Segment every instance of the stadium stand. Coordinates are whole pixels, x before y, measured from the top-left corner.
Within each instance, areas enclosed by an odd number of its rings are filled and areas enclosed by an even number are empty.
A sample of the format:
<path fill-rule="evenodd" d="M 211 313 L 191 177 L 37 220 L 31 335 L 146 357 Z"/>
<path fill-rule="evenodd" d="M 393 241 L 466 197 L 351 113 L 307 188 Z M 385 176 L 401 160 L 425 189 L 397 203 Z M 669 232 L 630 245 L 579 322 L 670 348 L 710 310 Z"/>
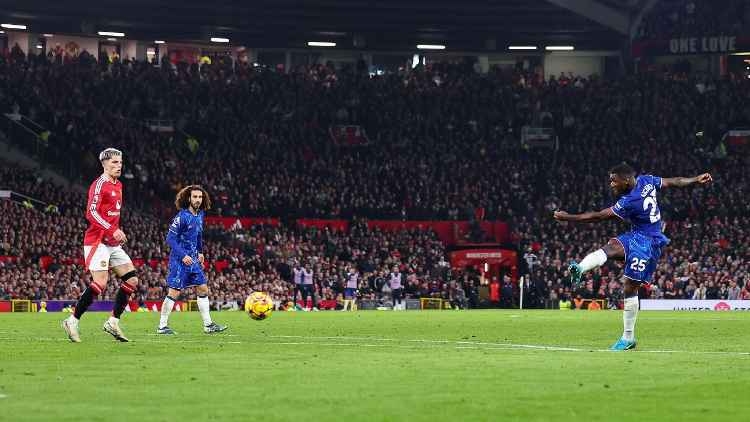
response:
<path fill-rule="evenodd" d="M 217 294 L 216 308 L 243 300 L 252 289 L 262 288 L 284 302 L 292 296 L 287 269 L 292 259 L 310 260 L 316 268 L 316 288 L 321 299 L 333 299 L 340 294 L 343 270 L 351 263 L 364 272 L 360 294 L 364 297 L 382 297 L 382 276 L 396 262 L 408 276 L 406 292 L 411 297 L 443 297 L 450 300 L 465 293 L 477 305 L 477 277 L 444 267 L 446 246 L 434 232 L 417 230 L 383 231 L 367 227 L 366 219 L 433 220 L 502 220 L 510 225 L 510 241 L 521 257 L 521 275 L 531 275 L 526 306 L 543 307 L 560 300 L 605 298 L 615 307 L 621 301 L 621 267 L 610 265 L 588 275 L 591 284 L 572 292 L 566 278 L 567 261 L 579 258 L 623 228 L 618 221 L 595 227 L 559 225 L 550 218 L 555 208 L 577 211 L 602 208 L 612 203 L 606 182 L 608 167 L 626 158 L 645 172 L 671 176 L 711 170 L 717 182 L 710 187 L 668 192 L 660 205 L 672 243 L 663 256 L 648 296 L 670 298 L 691 298 L 728 296 L 735 283 L 743 295 L 748 287 L 748 219 L 746 157 L 729 152 L 721 135 L 746 120 L 750 85 L 747 81 L 668 78 L 646 74 L 609 81 L 583 77 L 543 79 L 539 75 L 495 69 L 485 76 L 460 63 L 444 63 L 373 77 L 356 67 L 339 69 L 324 65 L 298 67 L 288 74 L 217 60 L 211 64 L 156 67 L 146 62 L 96 62 L 90 57 L 24 57 L 13 53 L 0 61 L 0 110 L 23 115 L 43 128 L 43 142 L 31 143 L 8 124 L 9 136 L 46 164 L 85 184 L 100 171 L 94 153 L 113 144 L 125 151 L 126 214 L 122 225 L 129 234 L 128 252 L 143 263 L 139 299 L 154 300 L 164 296 L 165 222 L 169 221 L 174 192 L 185 183 L 201 183 L 213 194 L 218 216 L 278 217 L 282 223 L 228 229 L 217 225 L 206 231 L 210 286 Z M 0 297 L 47 299 L 77 298 L 84 277 L 79 266 L 84 195 L 39 179 L 32 172 L 6 165 L 0 172 L 0 189 L 10 189 L 56 206 L 53 210 L 0 201 Z M 554 154 L 524 147 L 517 138 L 524 125 L 554 128 L 561 148 Z M 328 129 L 339 124 L 360 126 L 367 134 L 369 145 L 339 146 Z M 324 230 L 296 225 L 298 217 L 350 220 L 348 230 Z M 173 131 L 151 131 L 149 119 L 172 122 Z M 481 229 L 474 240 L 487 241 Z M 114 282 L 103 297 L 114 295 Z"/>

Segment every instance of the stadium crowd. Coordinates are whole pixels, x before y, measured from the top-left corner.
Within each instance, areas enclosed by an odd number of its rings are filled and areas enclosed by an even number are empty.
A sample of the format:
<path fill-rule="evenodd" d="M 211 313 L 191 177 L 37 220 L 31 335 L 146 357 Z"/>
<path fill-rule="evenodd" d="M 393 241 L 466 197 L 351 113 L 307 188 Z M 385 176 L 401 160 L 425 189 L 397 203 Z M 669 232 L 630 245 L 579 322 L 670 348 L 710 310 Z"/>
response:
<path fill-rule="evenodd" d="M 280 227 L 258 226 L 226 231 L 216 227 L 206 231 L 208 260 L 231 262 L 222 271 L 209 270 L 210 285 L 219 304 L 242 300 L 251 289 L 270 290 L 277 298 L 290 299 L 289 267 L 296 260 L 314 266 L 319 298 L 336 298 L 346 267 L 357 266 L 364 274 L 360 291 L 364 297 L 382 295 L 384 275 L 396 263 L 407 276 L 406 292 L 415 297 L 467 297 L 476 304 L 476 276 L 446 269 L 444 247 L 431 232 L 383 232 L 367 230 L 362 218 L 505 220 L 510 223 L 524 274 L 531 274 L 527 303 L 537 307 L 558 299 L 604 297 L 616 305 L 621 297 L 621 267 L 614 263 L 588 275 L 590 284 L 573 291 L 567 281 L 566 266 L 626 228 L 620 221 L 594 226 L 560 225 L 550 218 L 555 208 L 577 211 L 602 208 L 614 202 L 606 187 L 608 166 L 626 159 L 644 171 L 670 177 L 712 170 L 716 183 L 709 187 L 664 191 L 660 204 L 672 243 L 663 256 L 648 296 L 669 298 L 750 297 L 748 265 L 748 220 L 746 156 L 728 151 L 720 136 L 735 124 L 749 121 L 750 84 L 744 80 L 693 80 L 686 76 L 638 75 L 611 81 L 580 77 L 543 80 L 533 74 L 495 69 L 483 76 L 464 64 L 440 64 L 371 77 L 358 66 L 336 70 L 328 65 L 301 67 L 284 74 L 241 63 L 164 66 L 129 61 L 106 63 L 78 57 L 64 64 L 47 57 L 27 59 L 16 56 L 0 60 L 0 110 L 26 115 L 49 130 L 42 158 L 54 162 L 70 156 L 77 180 L 89 182 L 100 171 L 94 153 L 114 144 L 125 152 L 125 203 L 132 211 L 124 214 L 123 227 L 131 233 L 127 249 L 133 258 L 162 260 L 168 253 L 163 240 L 173 192 L 186 181 L 201 183 L 213 194 L 219 215 L 282 217 Z M 31 172 L 5 167 L 0 174 L 0 188 L 9 188 L 57 206 L 57 210 L 29 209 L 7 201 L 1 202 L 0 255 L 21 257 L 16 263 L 0 264 L 0 297 L 76 298 L 85 276 L 75 264 L 64 264 L 78 257 L 85 224 L 82 215 L 84 196 L 40 180 Z M 554 127 L 561 146 L 556 153 L 523 148 L 518 138 L 522 125 Z M 362 125 L 371 145 L 355 147 L 336 146 L 327 130 L 333 124 Z M 289 223 L 296 217 L 346 218 L 354 221 L 348 233 L 304 229 Z M 165 267 L 142 266 L 140 299 L 160 299 L 163 295 Z M 167 135 L 149 131 L 144 121 L 152 118 L 171 119 L 178 131 Z M 56 261 L 45 270 L 36 264 L 40 256 L 53 256 Z M 510 280 L 500 280 L 506 301 Z"/>
<path fill-rule="evenodd" d="M 294 293 L 291 276 L 291 266 L 302 265 L 314 272 L 317 300 L 337 299 L 343 292 L 345 274 L 350 269 L 358 269 L 363 275 L 360 293 L 363 297 L 374 298 L 381 296 L 386 274 L 396 266 L 407 278 L 407 291 L 433 293 L 435 283 L 445 280 L 445 248 L 432 231 L 404 230 L 391 232 L 368 228 L 364 220 L 353 221 L 347 233 L 325 229 L 264 225 L 227 229 L 220 225 L 209 225 L 205 231 L 205 255 L 212 264 L 208 269 L 209 286 L 215 293 L 215 306 L 238 306 L 253 290 L 269 291 L 280 303 L 292 300 Z M 55 300 L 75 298 L 86 284 L 87 276 L 83 273 L 80 259 L 82 236 L 87 224 L 80 211 L 85 198 L 84 194 L 62 188 L 39 178 L 30 170 L 5 165 L 0 172 L 3 189 L 11 189 L 56 205 L 52 207 L 23 202 L 1 201 L 0 207 L 0 256 L 17 258 L 0 264 L 0 298 L 24 298 Z M 133 259 L 157 262 L 153 265 L 142 265 L 139 270 L 140 285 L 138 295 L 140 300 L 158 300 L 163 297 L 167 269 L 165 263 L 169 252 L 164 241 L 167 226 L 152 216 L 136 211 L 123 213 L 122 226 L 129 236 L 129 242 L 125 247 Z M 101 299 L 113 299 L 117 285 L 113 279 Z M 53 257 L 43 266 L 44 257 Z M 217 260 L 224 264 L 216 267 Z"/>

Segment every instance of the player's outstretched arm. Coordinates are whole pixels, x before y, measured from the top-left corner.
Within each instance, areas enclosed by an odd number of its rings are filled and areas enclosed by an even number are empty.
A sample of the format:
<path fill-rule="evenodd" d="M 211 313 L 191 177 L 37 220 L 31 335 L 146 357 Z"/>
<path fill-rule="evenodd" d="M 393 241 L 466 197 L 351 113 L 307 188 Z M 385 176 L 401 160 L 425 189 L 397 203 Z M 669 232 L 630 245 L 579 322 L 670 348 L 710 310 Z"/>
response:
<path fill-rule="evenodd" d="M 661 188 L 672 187 L 685 187 L 690 186 L 694 184 L 707 184 L 713 181 L 711 173 L 705 173 L 694 177 L 682 177 L 666 178 L 662 178 Z"/>
<path fill-rule="evenodd" d="M 592 211 L 579 214 L 571 214 L 564 211 L 555 211 L 553 215 L 554 219 L 558 221 L 562 221 L 579 222 L 583 223 L 603 221 L 609 219 L 616 217 L 616 215 L 610 207 L 597 211 Z"/>

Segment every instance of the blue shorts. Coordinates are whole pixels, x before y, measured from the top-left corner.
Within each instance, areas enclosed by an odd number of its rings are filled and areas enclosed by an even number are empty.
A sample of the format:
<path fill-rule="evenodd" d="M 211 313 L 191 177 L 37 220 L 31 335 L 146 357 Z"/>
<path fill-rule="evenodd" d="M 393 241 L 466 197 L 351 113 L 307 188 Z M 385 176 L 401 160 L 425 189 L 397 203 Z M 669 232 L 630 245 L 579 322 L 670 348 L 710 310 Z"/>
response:
<path fill-rule="evenodd" d="M 649 283 L 656 269 L 663 247 L 669 242 L 665 236 L 655 237 L 635 232 L 630 232 L 621 235 L 615 238 L 623 245 L 625 257 L 625 265 L 624 274 L 627 278 L 640 283 Z"/>
<path fill-rule="evenodd" d="M 356 288 L 345 288 L 344 293 L 344 297 L 347 298 L 354 298 L 356 294 Z"/>
<path fill-rule="evenodd" d="M 170 263 L 169 272 L 167 279 L 167 284 L 169 288 L 180 290 L 193 286 L 203 285 L 207 283 L 203 272 L 198 265 L 187 266 L 181 263 L 178 264 Z"/>

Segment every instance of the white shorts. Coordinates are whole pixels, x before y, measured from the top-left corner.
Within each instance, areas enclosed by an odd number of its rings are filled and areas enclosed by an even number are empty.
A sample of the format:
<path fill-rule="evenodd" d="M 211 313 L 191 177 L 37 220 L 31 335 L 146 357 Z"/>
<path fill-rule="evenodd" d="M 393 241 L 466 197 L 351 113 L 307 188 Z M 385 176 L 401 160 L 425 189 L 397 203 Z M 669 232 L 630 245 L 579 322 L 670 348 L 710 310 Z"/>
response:
<path fill-rule="evenodd" d="M 110 267 L 115 267 L 133 262 L 124 250 L 119 246 L 110 246 L 99 244 L 93 252 L 92 251 L 93 246 L 84 246 L 84 257 L 87 267 L 91 271 L 107 271 Z"/>

